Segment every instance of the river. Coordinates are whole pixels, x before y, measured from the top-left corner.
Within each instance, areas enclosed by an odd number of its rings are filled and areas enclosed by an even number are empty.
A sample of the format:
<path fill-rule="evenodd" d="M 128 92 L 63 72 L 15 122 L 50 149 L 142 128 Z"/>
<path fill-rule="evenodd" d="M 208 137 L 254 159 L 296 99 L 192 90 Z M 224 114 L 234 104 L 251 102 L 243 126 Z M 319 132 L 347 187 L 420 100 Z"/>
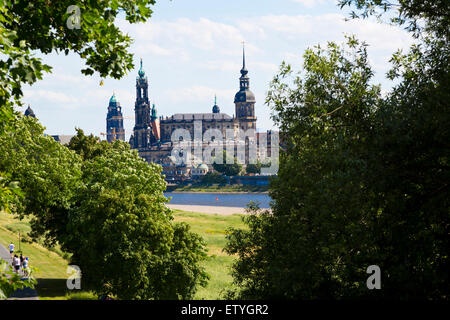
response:
<path fill-rule="evenodd" d="M 168 192 L 164 194 L 167 197 L 172 197 L 170 204 L 183 205 L 215 206 L 228 207 L 246 207 L 250 201 L 258 202 L 261 209 L 262 208 L 270 208 L 270 203 L 271 199 L 267 193 L 231 193 L 227 194 L 221 193 L 208 193 L 172 192 Z"/>

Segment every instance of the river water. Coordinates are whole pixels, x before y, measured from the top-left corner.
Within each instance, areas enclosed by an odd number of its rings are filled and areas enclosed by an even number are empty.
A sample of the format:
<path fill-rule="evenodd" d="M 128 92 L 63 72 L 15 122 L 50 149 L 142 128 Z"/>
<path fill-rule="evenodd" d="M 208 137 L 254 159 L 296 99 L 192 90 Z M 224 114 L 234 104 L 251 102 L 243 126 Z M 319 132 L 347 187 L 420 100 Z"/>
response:
<path fill-rule="evenodd" d="M 185 205 L 215 206 L 232 207 L 246 207 L 250 201 L 258 202 L 261 209 L 262 208 L 270 208 L 270 203 L 271 199 L 267 193 L 231 193 L 227 194 L 219 193 L 196 193 L 182 192 L 178 193 L 168 192 L 164 194 L 167 197 L 172 197 L 170 204 Z"/>

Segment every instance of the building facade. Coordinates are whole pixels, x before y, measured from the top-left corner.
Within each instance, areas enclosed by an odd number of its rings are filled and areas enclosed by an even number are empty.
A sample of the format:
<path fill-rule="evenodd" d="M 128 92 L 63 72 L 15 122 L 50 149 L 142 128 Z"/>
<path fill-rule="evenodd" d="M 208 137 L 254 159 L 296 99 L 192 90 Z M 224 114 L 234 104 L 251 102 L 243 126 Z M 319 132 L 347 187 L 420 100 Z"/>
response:
<path fill-rule="evenodd" d="M 243 51 L 242 69 L 240 70 L 239 89 L 234 98 L 235 110 L 235 116 L 222 113 L 215 97 L 211 112 L 203 113 L 179 113 L 169 116 L 158 116 L 156 106 L 151 103 L 148 93 L 149 82 L 143 67 L 143 63 L 141 58 L 139 73 L 136 79 L 135 124 L 129 143 L 132 149 L 137 149 L 139 155 L 147 161 L 162 164 L 163 172 L 169 181 L 186 180 L 189 175 L 202 175 L 211 170 L 211 164 L 206 165 L 204 160 L 203 151 L 216 143 L 221 143 L 225 151 L 227 140 L 231 139 L 234 144 L 234 151 L 236 156 L 238 148 L 244 151 L 244 157 L 238 157 L 239 161 L 245 165 L 249 163 L 249 146 L 254 142 L 257 149 L 255 105 L 256 101 L 254 93 L 250 89 L 250 80 L 246 66 L 245 47 Z M 192 157 L 185 162 L 176 164 L 173 155 L 175 143 L 184 139 L 179 137 L 180 132 L 184 133 L 184 138 L 193 142 L 198 141 L 196 136 L 201 131 L 201 156 L 191 152 Z M 242 132 L 253 133 L 253 139 Z M 254 157 L 258 157 L 256 151 Z"/>

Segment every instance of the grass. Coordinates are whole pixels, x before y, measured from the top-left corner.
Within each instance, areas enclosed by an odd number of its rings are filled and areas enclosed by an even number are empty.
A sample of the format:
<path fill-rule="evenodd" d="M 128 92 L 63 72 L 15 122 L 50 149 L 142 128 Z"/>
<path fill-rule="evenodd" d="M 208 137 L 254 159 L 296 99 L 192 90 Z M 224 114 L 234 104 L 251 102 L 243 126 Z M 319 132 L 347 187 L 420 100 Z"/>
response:
<path fill-rule="evenodd" d="M 66 289 L 67 270 L 68 262 L 57 253 L 52 251 L 38 243 L 33 243 L 21 242 L 20 248 L 24 255 L 30 258 L 30 265 L 38 270 L 33 275 L 38 281 L 37 289 L 40 300 L 60 298 L 61 299 L 71 299 L 73 293 Z M 12 240 L 16 246 L 16 250 L 19 250 L 18 232 L 20 231 L 22 236 L 26 237 L 26 232 L 31 230 L 27 220 L 20 221 L 10 214 L 0 212 L 0 243 L 6 248 Z M 77 293 L 76 296 L 83 293 Z"/>
<path fill-rule="evenodd" d="M 205 214 L 175 210 L 174 211 L 175 222 L 185 222 L 191 226 L 192 231 L 202 236 L 207 244 L 208 254 L 211 258 L 204 263 L 204 267 L 211 277 L 207 286 L 199 289 L 194 298 L 199 300 L 203 299 L 208 300 L 223 298 L 224 293 L 233 287 L 230 273 L 235 257 L 227 255 L 223 250 L 226 243 L 226 231 L 229 227 L 240 228 L 245 228 L 240 215 L 236 214 L 229 216 Z"/>
<path fill-rule="evenodd" d="M 226 231 L 228 227 L 240 228 L 244 227 L 241 219 L 241 215 L 221 216 L 174 210 L 175 222 L 185 222 L 191 226 L 192 231 L 201 235 L 207 244 L 209 259 L 203 263 L 206 270 L 211 277 L 206 287 L 200 287 L 194 298 L 198 300 L 205 299 L 221 299 L 226 291 L 233 287 L 230 272 L 235 257 L 227 255 L 223 250 L 226 243 Z M 34 275 L 38 280 L 37 290 L 40 300 L 76 300 L 97 299 L 96 295 L 91 292 L 82 291 L 72 292 L 66 288 L 67 270 L 68 262 L 62 255 L 52 251 L 37 243 L 22 243 L 21 248 L 25 256 L 30 257 L 30 265 L 39 269 Z M 6 247 L 12 240 L 16 245 L 18 250 L 18 231 L 24 234 L 30 230 L 27 221 L 19 221 L 9 214 L 0 212 L 0 243 Z"/>

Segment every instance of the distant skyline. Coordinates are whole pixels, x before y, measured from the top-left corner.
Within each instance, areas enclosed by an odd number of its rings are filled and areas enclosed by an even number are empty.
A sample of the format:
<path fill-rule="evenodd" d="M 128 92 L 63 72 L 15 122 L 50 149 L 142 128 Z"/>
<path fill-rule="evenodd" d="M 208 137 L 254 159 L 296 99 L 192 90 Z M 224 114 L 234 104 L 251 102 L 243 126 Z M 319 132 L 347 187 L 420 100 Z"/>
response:
<path fill-rule="evenodd" d="M 239 87 L 239 72 L 242 66 L 242 41 L 246 42 L 246 66 L 249 71 L 250 87 L 256 97 L 257 128 L 261 130 L 274 129 L 268 106 L 264 103 L 269 84 L 283 60 L 292 64 L 295 70 L 300 70 L 303 54 L 306 48 L 329 41 L 343 42 L 345 34 L 352 34 L 369 44 L 369 57 L 376 74 L 374 83 L 381 83 L 384 90 L 388 90 L 388 82 L 384 80 L 384 74 L 390 68 L 389 59 L 392 53 L 400 48 L 406 49 L 414 42 L 409 34 L 400 28 L 370 20 L 343 21 L 349 14 L 348 9 L 341 11 L 333 0 L 230 0 L 226 1 L 186 0 L 160 0 L 153 8 L 154 14 L 146 24 L 129 25 L 122 17 L 115 23 L 135 40 L 130 50 L 134 55 L 135 69 L 120 80 L 106 78 L 102 87 L 98 75 L 87 77 L 79 72 L 84 66 L 82 60 L 75 55 L 54 54 L 43 57 L 44 62 L 54 67 L 52 72 L 34 85 L 24 87 L 24 104 L 30 104 L 37 117 L 47 129 L 45 133 L 53 135 L 70 135 L 75 133 L 75 126 L 98 136 L 106 130 L 106 115 L 109 100 L 114 91 L 122 107 L 127 141 L 133 129 L 134 119 L 135 84 L 140 58 L 143 58 L 143 67 L 149 79 L 149 92 L 151 103 L 155 103 L 159 116 L 169 116 L 176 113 L 196 112 L 211 112 L 215 95 L 221 112 L 234 115 L 233 98 Z"/>

